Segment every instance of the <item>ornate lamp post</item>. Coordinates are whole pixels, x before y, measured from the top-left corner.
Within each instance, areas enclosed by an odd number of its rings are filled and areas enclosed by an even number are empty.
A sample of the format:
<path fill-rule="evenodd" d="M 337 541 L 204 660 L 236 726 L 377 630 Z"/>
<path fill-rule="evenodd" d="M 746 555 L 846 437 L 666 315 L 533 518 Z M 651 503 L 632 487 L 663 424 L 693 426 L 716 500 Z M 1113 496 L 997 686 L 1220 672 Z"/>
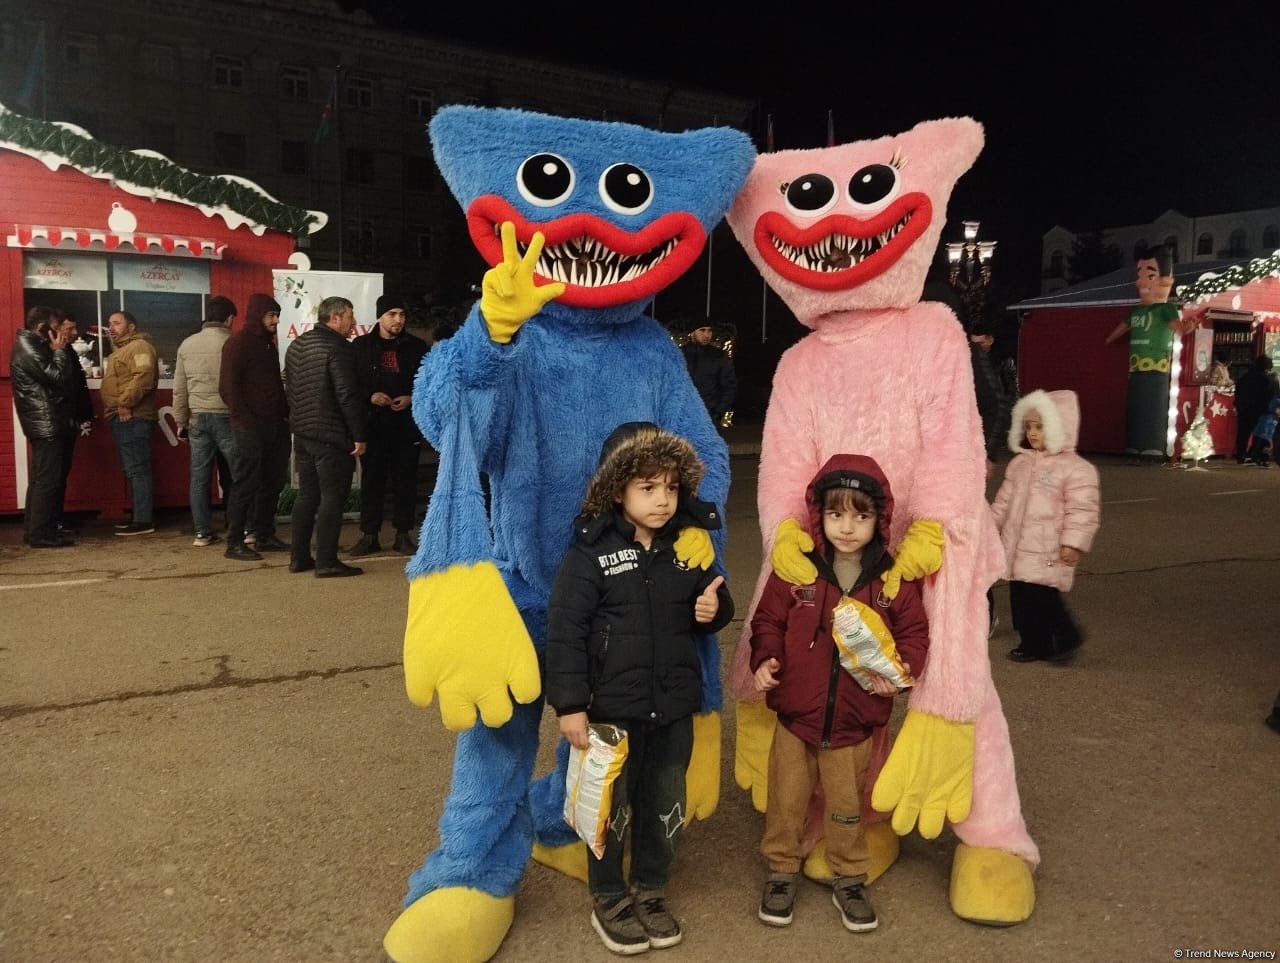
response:
<path fill-rule="evenodd" d="M 982 317 L 986 296 L 985 290 L 991 279 L 991 263 L 997 241 L 978 241 L 980 222 L 975 220 L 963 221 L 963 241 L 946 243 L 950 284 L 957 290 L 965 315 L 961 318 L 966 330 L 971 330 Z"/>

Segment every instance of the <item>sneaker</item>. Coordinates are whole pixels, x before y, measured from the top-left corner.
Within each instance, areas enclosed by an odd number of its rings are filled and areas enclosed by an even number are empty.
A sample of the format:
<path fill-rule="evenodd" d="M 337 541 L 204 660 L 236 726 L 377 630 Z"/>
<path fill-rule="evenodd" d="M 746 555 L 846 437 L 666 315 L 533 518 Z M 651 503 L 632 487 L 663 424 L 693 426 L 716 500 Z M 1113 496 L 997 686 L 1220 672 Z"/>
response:
<path fill-rule="evenodd" d="M 256 545 L 257 537 L 255 533 L 251 531 L 245 533 L 243 541 L 244 545 L 252 546 Z"/>
<path fill-rule="evenodd" d="M 408 533 L 403 531 L 398 531 L 395 536 L 393 547 L 393 551 L 400 555 L 411 556 L 416 553 L 417 547 Z"/>
<path fill-rule="evenodd" d="M 844 927 L 851 932 L 863 932 L 875 929 L 878 925 L 878 919 L 864 890 L 864 884 L 851 877 L 836 877 L 833 883 L 832 901 L 840 911 Z"/>
<path fill-rule="evenodd" d="M 768 925 L 781 927 L 790 925 L 793 919 L 793 910 L 797 887 L 798 874 L 770 872 L 766 880 L 758 912 L 759 919 Z"/>
<path fill-rule="evenodd" d="M 131 523 L 123 527 L 118 527 L 114 534 L 117 536 L 131 536 L 149 534 L 155 532 L 154 524 L 148 523 Z"/>
<path fill-rule="evenodd" d="M 256 551 L 243 543 L 229 543 L 224 553 L 225 558 L 241 561 L 258 561 L 262 560 L 262 556 Z"/>
<path fill-rule="evenodd" d="M 1040 657 L 1039 656 L 1020 647 L 1017 647 L 1009 651 L 1007 656 L 1010 661 L 1024 663 L 1038 661 Z"/>
<path fill-rule="evenodd" d="M 348 550 L 348 554 L 352 557 L 360 557 L 381 551 L 381 547 L 376 534 L 363 534 L 359 540 Z"/>
<path fill-rule="evenodd" d="M 260 552 L 286 552 L 291 551 L 291 545 L 281 540 L 274 535 L 269 535 L 255 539 L 253 546 L 256 551 Z"/>
<path fill-rule="evenodd" d="M 331 565 L 321 565 L 317 563 L 314 570 L 316 578 L 333 578 L 359 576 L 365 571 L 359 567 L 348 565 L 336 559 Z"/>
<path fill-rule="evenodd" d="M 597 898 L 591 917 L 592 926 L 610 951 L 623 955 L 633 955 L 645 952 L 650 948 L 649 939 L 643 927 L 637 918 L 631 897 L 625 896 L 612 902 Z"/>
<path fill-rule="evenodd" d="M 132 522 L 131 520 L 127 521 L 122 521 L 114 523 L 114 529 L 119 530 L 126 529 L 131 526 Z"/>
<path fill-rule="evenodd" d="M 212 545 L 221 541 L 220 537 L 210 532 L 198 532 L 192 543 L 194 547 L 206 547 Z"/>
<path fill-rule="evenodd" d="M 650 948 L 658 949 L 674 946 L 681 942 L 683 934 L 679 923 L 668 910 L 665 903 L 665 896 L 662 890 L 637 890 L 633 894 L 633 906 L 635 915 L 647 936 Z"/>

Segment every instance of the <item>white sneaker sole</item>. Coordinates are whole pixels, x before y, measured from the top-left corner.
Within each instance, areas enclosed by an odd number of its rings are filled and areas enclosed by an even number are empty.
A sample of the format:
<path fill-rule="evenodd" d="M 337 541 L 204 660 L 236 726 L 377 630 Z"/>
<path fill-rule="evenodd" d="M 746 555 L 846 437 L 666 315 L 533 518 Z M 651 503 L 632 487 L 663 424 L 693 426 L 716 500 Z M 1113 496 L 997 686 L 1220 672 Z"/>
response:
<path fill-rule="evenodd" d="M 790 925 L 793 921 L 793 915 L 784 917 L 769 915 L 762 910 L 758 910 L 758 918 L 767 925 L 778 927 L 785 927 Z"/>
<path fill-rule="evenodd" d="M 878 918 L 869 923 L 858 923 L 853 921 L 846 917 L 843 911 L 840 907 L 839 900 L 834 892 L 832 895 L 832 902 L 840 913 L 843 926 L 850 932 L 865 932 L 873 930 L 878 927 Z"/>
<path fill-rule="evenodd" d="M 636 955 L 646 952 L 650 949 L 650 944 L 647 940 L 643 943 L 629 944 L 616 943 L 605 931 L 594 910 L 591 914 L 591 923 L 593 928 L 599 936 L 604 944 L 610 951 L 622 955 Z"/>

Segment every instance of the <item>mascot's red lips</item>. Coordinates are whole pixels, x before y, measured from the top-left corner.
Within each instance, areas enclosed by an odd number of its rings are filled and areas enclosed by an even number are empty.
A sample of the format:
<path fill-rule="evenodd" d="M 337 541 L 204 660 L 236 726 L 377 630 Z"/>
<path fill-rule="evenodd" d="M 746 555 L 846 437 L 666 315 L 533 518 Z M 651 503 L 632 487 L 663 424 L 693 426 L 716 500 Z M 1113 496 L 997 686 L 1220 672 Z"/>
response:
<path fill-rule="evenodd" d="M 930 224 L 932 208 L 928 196 L 914 191 L 902 196 L 873 218 L 864 220 L 845 214 L 835 214 L 803 227 L 796 225 L 779 211 L 766 212 L 756 221 L 754 238 L 757 249 L 767 264 L 783 278 L 808 288 L 826 291 L 843 290 L 863 284 L 887 270 L 905 253 Z"/>
<path fill-rule="evenodd" d="M 575 213 L 544 222 L 531 222 L 520 216 L 508 202 L 494 194 L 478 197 L 468 209 L 467 222 L 473 244 L 491 267 L 502 261 L 501 223 L 511 221 L 522 254 L 537 231 L 545 236 L 545 245 L 536 268 L 536 277 L 543 283 L 558 281 L 566 283 L 566 290 L 555 302 L 575 307 L 600 308 L 646 299 L 667 287 L 696 261 L 705 243 L 706 233 L 692 213 L 674 212 L 663 215 L 635 232 L 625 231 L 591 214 Z"/>

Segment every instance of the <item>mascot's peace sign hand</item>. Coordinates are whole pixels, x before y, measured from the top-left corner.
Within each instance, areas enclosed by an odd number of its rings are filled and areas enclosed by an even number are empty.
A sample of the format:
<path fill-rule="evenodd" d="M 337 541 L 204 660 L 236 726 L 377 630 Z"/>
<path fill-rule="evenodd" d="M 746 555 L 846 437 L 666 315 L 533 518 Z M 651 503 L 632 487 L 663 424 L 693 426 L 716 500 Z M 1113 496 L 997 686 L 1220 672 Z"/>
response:
<path fill-rule="evenodd" d="M 542 251 L 545 239 L 541 232 L 535 232 L 524 256 L 520 256 L 516 240 L 514 224 L 508 221 L 501 225 L 503 261 L 489 269 L 483 277 L 480 309 L 492 340 L 501 344 L 508 344 L 522 325 L 542 308 L 545 303 L 563 294 L 566 286 L 558 281 L 538 286 L 534 281 L 535 268 Z"/>
<path fill-rule="evenodd" d="M 695 621 L 701 624 L 710 623 L 717 615 L 720 604 L 717 592 L 725 580 L 723 576 L 717 576 L 697 598 L 695 604 Z"/>

